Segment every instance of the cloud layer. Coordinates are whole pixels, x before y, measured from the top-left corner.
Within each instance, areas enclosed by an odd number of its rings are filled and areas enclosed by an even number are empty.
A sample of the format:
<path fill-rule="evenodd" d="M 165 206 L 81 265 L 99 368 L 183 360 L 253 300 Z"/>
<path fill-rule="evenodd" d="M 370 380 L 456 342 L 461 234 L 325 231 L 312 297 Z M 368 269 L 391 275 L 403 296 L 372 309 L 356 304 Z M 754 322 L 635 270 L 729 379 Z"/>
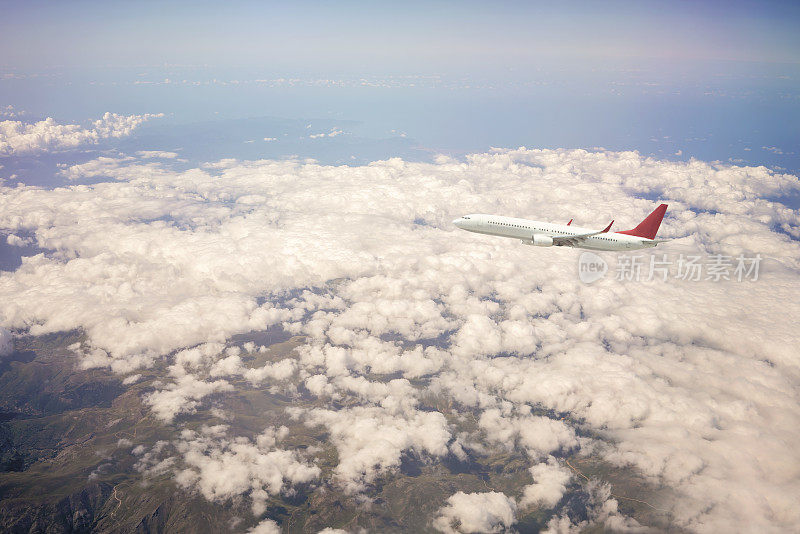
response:
<path fill-rule="evenodd" d="M 775 199 L 800 190 L 799 179 L 763 168 L 657 161 L 637 154 L 520 148 L 422 164 L 393 159 L 359 167 L 332 167 L 294 161 L 220 161 L 184 171 L 125 158 L 102 158 L 64 170 L 77 185 L 48 191 L 24 186 L 0 189 L 0 229 L 34 235 L 38 246 L 53 252 L 25 258 L 19 270 L 0 274 L 0 325 L 36 334 L 82 328 L 87 342 L 74 348 L 84 367 L 104 366 L 126 374 L 164 362 L 168 370 L 159 387 L 143 399 L 165 424 L 176 424 L 203 406 L 209 396 L 257 384 L 315 398 L 319 406 L 294 408 L 288 414 L 309 427 L 326 429 L 339 457 L 329 481 L 351 493 L 367 492 L 378 478 L 398 469 L 405 454 L 435 462 L 449 455 L 465 459 L 489 450 L 517 450 L 529 460 L 531 479 L 517 496 L 494 493 L 453 495 L 432 522 L 443 529 L 472 524 L 478 532 L 509 526 L 518 512 L 530 506 L 554 507 L 565 493 L 570 474 L 558 459 L 567 454 L 593 454 L 617 466 L 637 469 L 654 484 L 671 487 L 679 497 L 667 505 L 677 525 L 697 531 L 786 530 L 800 525 L 794 497 L 800 490 L 800 458 L 793 444 L 800 439 L 798 338 L 794 318 L 800 316 L 800 214 Z M 530 249 L 512 241 L 459 232 L 449 224 L 454 217 L 476 211 L 598 226 L 614 218 L 621 229 L 635 226 L 653 207 L 655 197 L 671 204 L 660 235 L 674 239 L 657 253 L 764 256 L 758 282 L 669 281 L 625 282 L 610 276 L 590 286 L 578 281 L 575 249 Z M 320 479 L 313 461 L 247 439 L 199 432 L 174 442 L 178 457 L 170 464 L 181 484 L 213 499 L 248 494 L 257 512 L 264 495 L 284 486 Z M 304 336 L 305 342 L 284 359 L 252 367 L 244 356 L 259 349 L 230 347 L 230 336 L 275 325 Z M 616 500 L 597 498 L 593 521 L 639 528 L 616 513 Z M 242 475 L 225 486 L 214 473 L 230 464 Z M 430 397 L 447 399 L 453 414 L 421 406 Z M 81 180 L 104 177 L 112 181 L 82 185 Z M 270 476 L 262 479 L 260 462 L 268 462 Z M 461 425 L 458 418 L 474 417 L 475 426 Z"/>

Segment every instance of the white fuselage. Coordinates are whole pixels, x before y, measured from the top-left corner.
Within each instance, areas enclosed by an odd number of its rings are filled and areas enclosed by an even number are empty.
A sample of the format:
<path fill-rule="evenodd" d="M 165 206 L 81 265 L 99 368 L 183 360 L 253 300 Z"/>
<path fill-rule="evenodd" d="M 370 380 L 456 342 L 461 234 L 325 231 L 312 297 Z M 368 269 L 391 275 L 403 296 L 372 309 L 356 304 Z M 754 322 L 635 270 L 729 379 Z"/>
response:
<path fill-rule="evenodd" d="M 596 233 L 576 240 L 576 244 L 563 244 L 560 246 L 572 246 L 585 249 L 614 251 L 621 250 L 630 250 L 654 247 L 659 242 L 641 237 L 613 232 L 600 233 L 595 229 L 502 216 L 482 214 L 471 214 L 452 221 L 457 227 L 467 231 L 489 235 L 519 239 L 528 244 L 535 244 L 535 235 L 555 237 Z"/>

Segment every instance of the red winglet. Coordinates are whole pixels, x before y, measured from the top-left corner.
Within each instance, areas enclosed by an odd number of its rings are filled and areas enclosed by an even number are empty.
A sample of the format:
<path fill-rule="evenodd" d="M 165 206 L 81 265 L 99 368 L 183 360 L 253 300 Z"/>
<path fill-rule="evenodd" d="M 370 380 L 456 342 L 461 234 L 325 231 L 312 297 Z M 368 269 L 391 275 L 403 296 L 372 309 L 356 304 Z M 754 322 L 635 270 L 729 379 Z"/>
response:
<path fill-rule="evenodd" d="M 661 204 L 636 227 L 633 230 L 621 231 L 617 233 L 636 236 L 652 240 L 655 238 L 667 208 L 668 204 Z"/>
<path fill-rule="evenodd" d="M 573 219 L 569 219 L 571 220 L 567 223 L 567 226 L 571 225 L 571 224 L 573 221 Z"/>
<path fill-rule="evenodd" d="M 601 232 L 599 233 L 608 233 L 612 226 L 614 222 L 614 220 L 612 220 L 606 228 Z"/>

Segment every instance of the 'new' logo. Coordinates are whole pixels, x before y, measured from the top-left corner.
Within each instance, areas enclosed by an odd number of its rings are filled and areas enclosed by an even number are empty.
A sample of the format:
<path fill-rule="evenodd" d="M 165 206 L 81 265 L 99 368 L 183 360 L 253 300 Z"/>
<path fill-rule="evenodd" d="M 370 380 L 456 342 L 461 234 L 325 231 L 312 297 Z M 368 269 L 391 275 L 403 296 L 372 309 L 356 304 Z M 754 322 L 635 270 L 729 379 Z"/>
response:
<path fill-rule="evenodd" d="M 597 254 L 590 252 L 583 252 L 579 259 L 578 265 L 579 277 L 582 282 L 589 284 L 594 282 L 604 277 L 608 269 L 607 263 Z"/>

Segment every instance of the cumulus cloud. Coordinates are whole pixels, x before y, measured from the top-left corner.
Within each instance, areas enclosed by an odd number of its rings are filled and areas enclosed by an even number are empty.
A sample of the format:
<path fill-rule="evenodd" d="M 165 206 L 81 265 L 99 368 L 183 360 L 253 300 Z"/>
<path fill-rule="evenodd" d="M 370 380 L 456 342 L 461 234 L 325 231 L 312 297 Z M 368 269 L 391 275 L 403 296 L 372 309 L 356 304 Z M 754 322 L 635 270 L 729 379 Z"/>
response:
<path fill-rule="evenodd" d="M 126 377 L 122 380 L 123 385 L 131 385 L 136 383 L 140 379 L 142 375 L 138 373 Z"/>
<path fill-rule="evenodd" d="M 178 155 L 176 152 L 166 151 L 152 150 L 147 151 L 137 151 L 136 153 L 140 158 L 145 159 L 174 159 L 178 157 Z"/>
<path fill-rule="evenodd" d="M 535 483 L 525 486 L 523 496 L 519 503 L 521 507 L 536 505 L 548 508 L 554 507 L 561 499 L 566 491 L 566 487 L 572 476 L 571 472 L 565 467 L 559 465 L 552 456 L 546 461 L 533 466 L 529 469 Z"/>
<path fill-rule="evenodd" d="M 25 115 L 25 111 L 15 109 L 13 105 L 7 105 L 3 107 L 0 107 L 0 117 L 9 118 L 13 118 L 20 117 Z"/>
<path fill-rule="evenodd" d="M 259 523 L 254 527 L 248 530 L 248 533 L 253 534 L 281 534 L 281 529 L 277 522 L 269 519 L 265 519 Z"/>
<path fill-rule="evenodd" d="M 195 489 L 208 499 L 214 501 L 224 501 L 247 493 L 251 500 L 254 515 L 260 515 L 266 510 L 266 499 L 291 485 L 311 482 L 319 477 L 320 469 L 316 466 L 302 461 L 295 452 L 277 448 L 277 443 L 287 435 L 289 429 L 269 427 L 252 441 L 242 437 L 231 439 L 226 436 L 228 426 L 218 425 L 213 427 L 203 426 L 199 432 L 188 430 L 181 432 L 181 438 L 175 446 L 182 455 L 181 462 L 184 468 L 177 471 L 176 480 L 182 488 Z"/>
<path fill-rule="evenodd" d="M 510 406 L 506 405 L 506 410 L 495 408 L 485 410 L 480 417 L 479 426 L 485 432 L 488 441 L 512 446 L 516 443 L 530 455 L 535 458 L 578 446 L 578 440 L 574 431 L 561 421 L 554 420 L 547 417 L 527 415 L 523 416 L 515 416 L 510 413 Z"/>
<path fill-rule="evenodd" d="M 227 380 L 219 380 L 220 377 L 242 377 L 255 387 L 266 381 L 284 381 L 293 376 L 299 367 L 295 359 L 289 358 L 256 367 L 247 367 L 241 357 L 242 349 L 237 346 L 226 347 L 219 343 L 206 343 L 198 346 L 180 351 L 172 356 L 173 364 L 168 367 L 168 378 L 172 380 L 159 389 L 146 395 L 144 400 L 153 410 L 155 415 L 165 422 L 172 422 L 178 414 L 194 414 L 205 398 L 212 394 L 233 390 L 233 385 Z M 138 358 L 113 359 L 100 349 L 83 354 L 82 367 L 87 368 L 102 366 L 110 366 L 112 370 L 116 370 L 126 364 L 146 365 L 152 362 L 143 362 Z M 123 384 L 134 383 L 141 375 L 137 374 L 123 380 Z M 254 350 L 256 345 L 248 343 L 249 349 Z M 128 366 L 118 372 L 127 372 Z"/>
<path fill-rule="evenodd" d="M 501 532 L 511 527 L 515 521 L 515 515 L 517 507 L 513 499 L 500 492 L 470 493 L 459 492 L 448 498 L 446 505 L 440 509 L 433 523 L 434 528 L 444 533 L 484 533 Z"/>
<path fill-rule="evenodd" d="M 211 377 L 222 376 L 242 376 L 254 385 L 260 384 L 266 380 L 279 381 L 285 380 L 291 377 L 297 369 L 297 361 L 291 358 L 287 358 L 275 363 L 267 363 L 261 367 L 249 368 L 244 365 L 239 354 L 231 354 L 226 357 L 218 360 L 211 366 L 209 373 Z"/>
<path fill-rule="evenodd" d="M 618 501 L 611 496 L 609 485 L 592 481 L 586 486 L 585 493 L 587 500 L 585 510 L 581 517 L 573 517 L 567 512 L 552 517 L 548 523 L 547 528 L 544 532 L 548 534 L 565 534 L 581 532 L 594 525 L 600 525 L 603 531 L 626 533 L 636 533 L 653 532 L 653 529 L 642 525 L 634 519 L 620 514 L 618 508 Z"/>
<path fill-rule="evenodd" d="M 6 239 L 7 244 L 13 246 L 21 247 L 26 246 L 31 244 L 29 240 L 18 236 L 14 234 L 9 234 Z"/>
<path fill-rule="evenodd" d="M 178 377 L 175 382 L 170 384 L 165 388 L 149 394 L 145 399 L 146 403 L 150 405 L 157 417 L 167 422 L 171 422 L 177 415 L 185 413 L 194 413 L 200 404 L 201 399 L 213 393 L 232 390 L 233 386 L 225 380 L 204 381 L 191 374 Z"/>
<path fill-rule="evenodd" d="M 322 138 L 327 137 L 335 137 L 344 133 L 341 129 L 333 128 L 326 132 L 314 134 L 310 134 L 308 137 L 312 139 Z M 272 137 L 271 140 L 275 140 Z M 267 138 L 264 139 L 267 140 Z"/>
<path fill-rule="evenodd" d="M 338 452 L 339 462 L 333 472 L 343 489 L 349 493 L 361 492 L 380 475 L 399 468 L 403 452 L 408 451 L 435 456 L 445 456 L 448 451 L 447 445 L 451 437 L 444 416 L 438 412 L 425 412 L 407 407 L 401 407 L 403 401 L 390 395 L 381 406 L 369 406 L 338 410 L 318 409 L 308 410 L 294 409 L 290 412 L 296 417 L 302 417 L 308 426 L 320 425 L 326 427 Z"/>
<path fill-rule="evenodd" d="M 33 123 L 12 120 L 0 121 L 0 155 L 14 155 L 52 150 L 63 150 L 96 143 L 104 139 L 125 137 L 129 135 L 144 122 L 152 118 L 163 117 L 163 114 L 121 115 L 107 112 L 100 118 L 87 127 L 76 124 L 60 124 L 51 118 Z"/>
<path fill-rule="evenodd" d="M 178 172 L 150 159 L 102 158 L 64 170 L 73 179 L 107 175 L 115 181 L 47 190 L 28 187 L 0 188 L 0 228 L 10 234 L 32 236 L 47 253 L 25 258 L 17 271 L 0 273 L 0 325 L 37 334 L 81 328 L 86 341 L 75 349 L 82 367 L 105 366 L 125 375 L 164 361 L 168 373 L 144 399 L 165 423 L 192 414 L 213 395 L 224 395 L 236 380 L 244 386 L 286 384 L 318 404 L 295 409 L 293 415 L 308 425 L 325 427 L 339 455 L 333 478 L 350 492 L 366 491 L 377 478 L 397 469 L 405 453 L 435 461 L 451 453 L 462 458 L 492 450 L 518 450 L 529 461 L 533 482 L 525 488 L 521 503 L 549 507 L 563 492 L 565 472 L 548 457 L 587 453 L 673 488 L 677 501 L 665 504 L 678 526 L 699 531 L 732 531 L 744 523 L 754 530 L 790 530 L 800 523 L 800 514 L 792 498 L 800 489 L 800 458 L 792 444 L 800 439 L 796 317 L 800 315 L 800 213 L 778 200 L 800 190 L 798 178 L 761 168 L 654 160 L 632 152 L 516 149 L 416 164 L 394 159 L 357 167 L 327 167 L 310 162 L 225 160 Z M 658 247 L 658 253 L 764 256 L 758 282 L 668 280 L 637 283 L 607 278 L 588 287 L 577 280 L 577 250 L 521 248 L 516 242 L 457 231 L 449 223 L 455 216 L 477 211 L 594 225 L 616 218 L 618 228 L 634 227 L 654 206 L 653 196 L 671 204 L 661 234 L 674 240 Z M 242 351 L 229 345 L 231 336 L 275 325 L 304 338 L 291 357 L 254 365 Z M 446 399 L 449 412 L 420 404 L 432 397 Z M 460 417 L 476 419 L 474 428 L 458 428 Z M 212 445 L 224 457 L 229 445 Z M 234 491 L 255 491 L 241 483 Z M 212 439 L 197 435 L 186 442 Z"/>

